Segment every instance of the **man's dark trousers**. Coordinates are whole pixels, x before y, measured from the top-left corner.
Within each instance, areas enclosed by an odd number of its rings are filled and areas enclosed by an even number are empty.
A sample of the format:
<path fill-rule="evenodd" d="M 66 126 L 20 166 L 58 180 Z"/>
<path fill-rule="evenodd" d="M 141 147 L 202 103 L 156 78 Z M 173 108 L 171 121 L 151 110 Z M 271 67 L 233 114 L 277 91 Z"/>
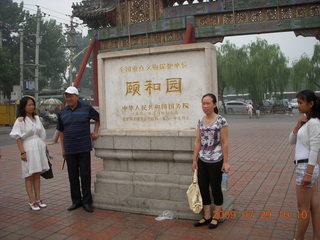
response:
<path fill-rule="evenodd" d="M 87 153 L 82 153 L 66 155 L 65 156 L 68 168 L 69 181 L 72 201 L 73 204 L 87 204 L 92 205 L 91 184 L 91 157 L 90 152 L 85 152 Z M 82 199 L 81 197 L 79 174 L 81 179 Z"/>

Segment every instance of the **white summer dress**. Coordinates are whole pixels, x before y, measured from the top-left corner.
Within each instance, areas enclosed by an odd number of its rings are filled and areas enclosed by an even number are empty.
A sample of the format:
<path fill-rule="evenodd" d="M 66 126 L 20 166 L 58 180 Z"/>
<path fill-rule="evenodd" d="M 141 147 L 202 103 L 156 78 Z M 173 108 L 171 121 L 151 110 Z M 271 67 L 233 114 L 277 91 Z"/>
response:
<path fill-rule="evenodd" d="M 22 171 L 22 177 L 25 178 L 31 176 L 32 174 L 40 172 L 41 173 L 47 171 L 49 168 L 48 161 L 46 155 L 46 143 L 45 145 L 46 134 L 45 130 L 40 120 L 39 116 L 35 115 L 35 120 L 31 120 L 29 117 L 25 117 L 24 121 L 16 120 L 11 132 L 10 136 L 15 139 L 22 138 L 23 142 L 24 149 L 26 152 L 27 161 L 21 161 Z"/>

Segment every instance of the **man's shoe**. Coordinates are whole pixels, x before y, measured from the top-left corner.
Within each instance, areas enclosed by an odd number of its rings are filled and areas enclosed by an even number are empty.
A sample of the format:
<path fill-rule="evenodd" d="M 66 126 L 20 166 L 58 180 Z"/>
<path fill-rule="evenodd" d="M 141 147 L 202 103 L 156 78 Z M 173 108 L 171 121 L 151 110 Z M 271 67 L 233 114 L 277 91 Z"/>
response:
<path fill-rule="evenodd" d="M 90 213 L 92 213 L 94 211 L 91 204 L 83 204 L 83 206 L 84 210 Z"/>
<path fill-rule="evenodd" d="M 74 203 L 66 210 L 70 211 L 74 210 L 82 206 L 82 204 L 80 203 Z"/>

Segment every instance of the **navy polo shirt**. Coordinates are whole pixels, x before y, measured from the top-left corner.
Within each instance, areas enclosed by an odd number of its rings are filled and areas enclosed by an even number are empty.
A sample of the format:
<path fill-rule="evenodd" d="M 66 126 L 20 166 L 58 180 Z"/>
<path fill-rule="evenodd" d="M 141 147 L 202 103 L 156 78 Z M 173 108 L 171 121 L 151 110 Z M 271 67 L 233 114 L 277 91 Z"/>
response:
<path fill-rule="evenodd" d="M 90 121 L 92 119 L 99 122 L 99 113 L 91 106 L 80 101 L 78 101 L 77 107 L 73 110 L 68 106 L 64 107 L 58 114 L 57 130 L 64 133 L 64 146 L 65 154 L 75 154 L 87 152 L 90 152 L 92 148 L 91 142 Z"/>

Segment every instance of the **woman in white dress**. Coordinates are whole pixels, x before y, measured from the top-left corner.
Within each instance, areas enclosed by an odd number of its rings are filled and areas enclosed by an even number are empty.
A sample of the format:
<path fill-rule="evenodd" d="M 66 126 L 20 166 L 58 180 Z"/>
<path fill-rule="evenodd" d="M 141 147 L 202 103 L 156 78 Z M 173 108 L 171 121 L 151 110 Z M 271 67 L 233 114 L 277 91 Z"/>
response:
<path fill-rule="evenodd" d="M 41 201 L 40 194 L 40 174 L 48 170 L 49 168 L 46 152 L 47 151 L 45 142 L 46 136 L 45 130 L 40 120 L 39 116 L 36 115 L 35 110 L 35 100 L 31 97 L 27 96 L 20 99 L 19 113 L 11 132 L 10 136 L 16 139 L 19 150 L 21 154 L 22 177 L 25 179 L 25 185 L 29 200 L 29 205 L 31 209 L 36 211 L 47 206 L 46 204 Z"/>

